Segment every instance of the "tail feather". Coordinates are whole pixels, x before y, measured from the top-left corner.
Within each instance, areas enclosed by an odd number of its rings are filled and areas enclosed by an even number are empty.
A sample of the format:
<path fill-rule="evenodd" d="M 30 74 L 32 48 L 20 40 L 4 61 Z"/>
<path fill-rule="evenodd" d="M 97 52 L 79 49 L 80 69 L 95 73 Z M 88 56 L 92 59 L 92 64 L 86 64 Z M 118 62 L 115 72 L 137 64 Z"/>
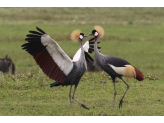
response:
<path fill-rule="evenodd" d="M 144 80 L 144 77 L 141 71 L 135 67 L 133 66 L 135 70 L 136 74 L 136 79 L 140 81 Z"/>
<path fill-rule="evenodd" d="M 50 83 L 50 87 L 57 86 L 63 85 L 61 84 L 63 83 L 55 82 L 51 84 Z"/>
<path fill-rule="evenodd" d="M 140 81 L 144 80 L 144 79 L 143 75 L 141 71 L 135 67 L 131 65 L 125 65 L 126 67 L 125 66 L 125 71 L 123 75 L 127 77 L 131 77 L 136 79 Z"/>

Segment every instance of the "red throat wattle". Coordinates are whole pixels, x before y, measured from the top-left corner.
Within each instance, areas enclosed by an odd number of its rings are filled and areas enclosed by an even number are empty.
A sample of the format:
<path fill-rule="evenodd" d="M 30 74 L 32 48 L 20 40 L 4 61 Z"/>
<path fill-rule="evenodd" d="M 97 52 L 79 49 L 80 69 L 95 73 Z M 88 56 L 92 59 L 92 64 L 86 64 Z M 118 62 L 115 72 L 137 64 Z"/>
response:
<path fill-rule="evenodd" d="M 83 44 L 81 40 L 81 42 L 81 47 Z"/>
<path fill-rule="evenodd" d="M 97 38 L 96 36 L 95 39 L 95 43 L 97 39 Z"/>

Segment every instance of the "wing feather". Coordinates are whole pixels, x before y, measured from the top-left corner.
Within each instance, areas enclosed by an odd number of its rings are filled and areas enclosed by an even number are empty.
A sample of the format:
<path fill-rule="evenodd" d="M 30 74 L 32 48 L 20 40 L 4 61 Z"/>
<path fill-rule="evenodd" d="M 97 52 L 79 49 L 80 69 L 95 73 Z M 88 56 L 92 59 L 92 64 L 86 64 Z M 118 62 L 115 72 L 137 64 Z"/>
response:
<path fill-rule="evenodd" d="M 37 63 L 45 74 L 50 78 L 55 80 L 59 82 L 59 83 L 63 83 L 67 75 L 69 74 L 73 67 L 73 62 L 68 56 L 61 48 L 57 43 L 55 40 L 54 40 L 42 30 L 37 27 L 36 27 L 39 32 L 35 31 L 28 31 L 32 34 L 28 34 L 26 39 L 25 40 L 29 42 L 22 45 L 23 48 L 21 49 L 25 50 L 32 55 Z"/>
<path fill-rule="evenodd" d="M 42 34 L 41 41 L 44 46 L 46 46 L 46 48 L 49 53 L 55 62 L 65 74 L 66 75 L 68 75 L 70 71 L 71 71 L 73 67 L 73 63 L 71 62 L 73 62 L 70 58 L 61 48 L 57 43 L 57 42 L 54 41 L 49 35 L 45 34 L 43 36 Z"/>
<path fill-rule="evenodd" d="M 45 33 L 41 33 L 34 31 L 28 31 L 33 34 L 39 35 L 39 36 L 44 34 Z"/>

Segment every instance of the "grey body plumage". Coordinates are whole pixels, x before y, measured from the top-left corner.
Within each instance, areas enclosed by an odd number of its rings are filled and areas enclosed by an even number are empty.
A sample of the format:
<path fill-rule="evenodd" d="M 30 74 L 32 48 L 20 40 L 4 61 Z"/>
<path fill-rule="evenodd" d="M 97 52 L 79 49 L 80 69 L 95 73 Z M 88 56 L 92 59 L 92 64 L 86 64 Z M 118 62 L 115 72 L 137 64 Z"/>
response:
<path fill-rule="evenodd" d="M 97 36 L 97 40 L 95 42 L 94 46 L 95 62 L 97 65 L 101 67 L 101 69 L 102 69 L 106 72 L 111 76 L 113 81 L 115 81 L 116 76 L 117 77 L 121 78 L 122 75 L 117 74 L 109 65 L 109 64 L 113 65 L 117 67 L 122 67 L 126 65 L 129 65 L 130 63 L 123 59 L 116 57 L 108 55 L 103 54 L 98 51 L 97 46 L 98 38 Z"/>
<path fill-rule="evenodd" d="M 73 62 L 73 67 L 71 71 L 66 77 L 63 83 L 56 82 L 51 84 L 50 87 L 52 87 L 56 85 L 63 85 L 61 86 L 69 85 L 73 85 L 77 86 L 81 78 L 87 69 L 86 58 L 85 60 L 84 50 L 82 46 L 81 47 L 82 52 L 81 52 L 79 60 L 75 62 Z"/>
<path fill-rule="evenodd" d="M 81 78 L 87 69 L 86 59 L 85 58 L 84 49 L 82 45 L 81 44 L 82 40 L 79 39 L 78 41 L 80 45 L 81 49 L 81 52 L 79 60 L 75 62 L 73 62 L 73 67 L 69 74 L 66 77 L 63 83 L 55 82 L 50 85 L 50 87 L 57 86 L 61 85 L 64 86 L 70 85 L 71 86 L 70 89 L 69 97 L 70 99 L 70 107 L 72 107 L 71 104 L 71 98 L 77 102 L 80 104 L 81 104 L 82 107 L 86 109 L 90 109 L 85 106 L 85 105 L 78 101 L 74 98 L 75 92 Z M 73 91 L 73 96 L 71 97 L 71 94 L 72 86 L 75 85 L 74 92 Z"/>
<path fill-rule="evenodd" d="M 113 82 L 114 88 L 114 93 L 113 108 L 115 105 L 115 100 L 117 92 L 116 93 L 115 81 L 116 77 L 117 77 L 123 81 L 127 87 L 127 88 L 124 94 L 121 99 L 119 104 L 119 108 L 122 107 L 123 99 L 129 88 L 129 86 L 122 78 L 122 76 L 132 77 L 138 79 L 136 80 L 142 81 L 143 79 L 143 75 L 138 69 L 133 66 L 128 62 L 125 60 L 121 58 L 116 57 L 103 54 L 99 52 L 97 48 L 97 44 L 99 37 L 99 32 L 97 30 L 93 30 L 91 35 L 93 35 L 95 36 L 94 51 L 95 61 L 97 65 L 101 67 L 102 71 L 103 70 L 111 76 Z M 104 30 L 99 26 L 98 28 L 96 27 L 101 32 L 101 38 L 103 34 L 104 36 Z"/>
<path fill-rule="evenodd" d="M 28 31 L 32 34 L 28 34 L 26 39 L 25 40 L 29 43 L 26 43 L 22 45 L 23 49 L 27 51 L 28 53 L 32 55 L 35 60 L 44 73 L 50 78 L 57 81 L 51 84 L 50 83 L 50 87 L 57 86 L 65 86 L 70 85 L 69 100 L 70 98 L 70 107 L 71 105 L 71 99 L 72 99 L 79 103 L 83 108 L 88 109 L 85 105 L 78 101 L 74 98 L 75 92 L 81 78 L 87 69 L 87 65 L 86 62 L 93 61 L 92 57 L 86 52 L 91 52 L 92 54 L 93 50 L 90 44 L 93 44 L 92 40 L 87 41 L 84 47 L 85 47 L 85 52 L 82 43 L 82 39 L 86 36 L 78 30 L 73 31 L 71 35 L 71 39 L 75 41 L 79 40 L 78 41 L 80 45 L 80 50 L 77 51 L 73 59 L 70 58 L 60 47 L 55 40 L 54 40 L 47 34 L 42 30 L 40 28 L 36 27 L 36 29 L 40 32 L 32 31 Z M 72 86 L 75 85 L 75 89 L 74 90 L 72 98 L 71 95 Z"/>

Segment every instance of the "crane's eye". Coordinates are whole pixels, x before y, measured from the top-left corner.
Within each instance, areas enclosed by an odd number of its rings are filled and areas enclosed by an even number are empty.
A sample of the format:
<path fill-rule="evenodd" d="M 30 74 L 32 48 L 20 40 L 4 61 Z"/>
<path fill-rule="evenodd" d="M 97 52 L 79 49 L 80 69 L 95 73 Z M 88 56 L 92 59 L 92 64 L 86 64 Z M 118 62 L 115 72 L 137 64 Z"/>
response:
<path fill-rule="evenodd" d="M 83 35 L 80 35 L 79 38 L 82 39 L 83 39 Z"/>

